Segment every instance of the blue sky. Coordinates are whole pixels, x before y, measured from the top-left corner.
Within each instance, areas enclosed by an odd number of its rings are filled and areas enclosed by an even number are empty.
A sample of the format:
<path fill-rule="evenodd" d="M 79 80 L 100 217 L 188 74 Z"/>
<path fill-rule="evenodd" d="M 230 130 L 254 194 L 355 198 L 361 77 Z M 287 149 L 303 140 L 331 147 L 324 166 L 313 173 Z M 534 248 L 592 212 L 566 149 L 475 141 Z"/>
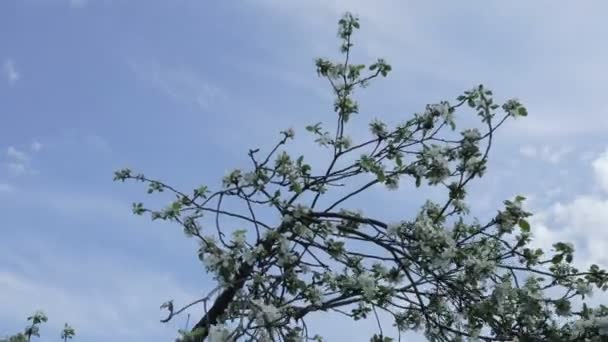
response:
<path fill-rule="evenodd" d="M 112 183 L 113 170 L 128 166 L 187 190 L 202 184 L 216 185 L 228 170 L 245 164 L 249 147 L 268 147 L 284 128 L 293 127 L 298 135 L 292 150 L 318 156 L 302 128 L 318 121 L 333 122 L 328 86 L 316 77 L 313 64 L 315 56 L 337 57 L 336 20 L 348 9 L 361 17 L 362 31 L 357 34 L 355 58 L 364 63 L 383 56 L 392 64 L 395 73 L 364 91 L 354 129 L 359 133 L 374 116 L 396 124 L 430 103 L 452 98 L 480 83 L 494 90 L 498 99 L 517 97 L 528 106 L 530 117 L 507 124 L 498 136 L 488 176 L 474 186 L 471 201 L 474 211 L 481 217 L 492 215 L 503 200 L 519 193 L 530 196 L 538 245 L 547 246 L 557 238 L 576 241 L 582 265 L 594 262 L 608 264 L 604 249 L 608 242 L 608 138 L 607 68 L 608 50 L 602 43 L 608 34 L 604 19 L 608 6 L 605 2 L 528 1 L 447 3 L 443 2 L 312 0 L 307 1 L 253 0 L 218 1 L 36 0 L 5 0 L 0 3 L 0 267 L 0 335 L 20 330 L 28 314 L 41 307 L 51 316 L 40 341 L 52 341 L 65 320 L 75 325 L 80 340 L 97 341 L 169 340 L 184 320 L 162 326 L 158 306 L 170 297 L 181 303 L 200 295 L 211 286 L 196 259 L 196 245 L 184 237 L 178 226 L 154 223 L 130 214 L 130 203 L 149 198 L 139 185 Z M 393 193 L 374 192 L 354 206 L 396 218 L 436 193 L 417 192 L 414 197 L 409 187 Z M 317 328 L 335 338 L 341 336 L 333 324 L 320 321 Z M 373 329 L 373 324 L 361 323 L 349 329 L 356 338 Z"/>

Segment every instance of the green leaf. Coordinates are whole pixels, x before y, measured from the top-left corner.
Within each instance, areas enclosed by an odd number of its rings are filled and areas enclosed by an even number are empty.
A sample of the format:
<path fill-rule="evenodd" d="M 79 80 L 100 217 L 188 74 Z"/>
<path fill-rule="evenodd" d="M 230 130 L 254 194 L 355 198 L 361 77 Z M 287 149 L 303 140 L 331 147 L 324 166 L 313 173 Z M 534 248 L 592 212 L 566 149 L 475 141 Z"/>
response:
<path fill-rule="evenodd" d="M 518 222 L 519 227 L 520 227 L 523 232 L 529 233 L 531 229 L 529 222 L 524 219 L 520 219 Z"/>
<path fill-rule="evenodd" d="M 133 214 L 137 215 L 141 215 L 145 212 L 145 208 L 143 207 L 143 203 L 139 202 L 137 203 L 133 203 L 132 206 L 132 210 Z"/>
<path fill-rule="evenodd" d="M 194 196 L 197 197 L 206 198 L 206 194 L 209 190 L 208 191 L 208 187 L 203 185 L 198 188 L 194 190 Z"/>
<path fill-rule="evenodd" d="M 552 263 L 555 264 L 559 264 L 563 259 L 563 254 L 558 254 L 554 256 L 553 257 L 551 260 Z"/>
<path fill-rule="evenodd" d="M 528 115 L 527 110 L 525 107 L 521 106 L 517 109 L 517 111 L 519 115 L 524 117 Z"/>

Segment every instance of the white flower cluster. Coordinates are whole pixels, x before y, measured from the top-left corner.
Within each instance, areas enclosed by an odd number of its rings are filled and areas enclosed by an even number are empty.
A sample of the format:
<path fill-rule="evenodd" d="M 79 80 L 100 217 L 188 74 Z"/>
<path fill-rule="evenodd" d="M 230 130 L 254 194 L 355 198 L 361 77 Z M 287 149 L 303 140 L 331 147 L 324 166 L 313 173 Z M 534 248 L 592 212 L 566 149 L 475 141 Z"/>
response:
<path fill-rule="evenodd" d="M 477 128 L 473 128 L 475 129 L 468 129 L 463 131 L 462 134 L 464 139 L 468 141 L 475 141 L 480 139 L 481 138 L 481 134 Z"/>
<path fill-rule="evenodd" d="M 444 180 L 448 177 L 450 172 L 448 159 L 446 157 L 447 151 L 444 147 L 433 145 L 427 149 L 423 152 L 423 156 L 428 162 L 431 167 L 432 172 L 430 174 L 428 178 L 431 184 L 435 184 L 439 183 Z"/>
<path fill-rule="evenodd" d="M 358 288 L 361 289 L 364 298 L 368 300 L 372 300 L 376 292 L 377 285 L 375 280 L 372 275 L 367 272 L 363 272 L 356 277 L 356 283 Z"/>
<path fill-rule="evenodd" d="M 319 137 L 314 141 L 316 142 L 320 145 L 322 146 L 326 146 L 332 144 L 333 142 L 333 141 L 329 133 L 327 132 L 322 133 L 324 134 L 319 135 Z"/>
<path fill-rule="evenodd" d="M 281 318 L 281 314 L 279 309 L 274 306 L 269 304 L 265 304 L 261 299 L 252 300 L 252 313 L 254 317 L 257 324 L 262 325 L 271 324 Z"/>
<path fill-rule="evenodd" d="M 522 116 L 526 116 L 527 114 L 525 109 L 519 101 L 518 99 L 510 99 L 503 104 L 503 110 L 515 118 Z"/>
<path fill-rule="evenodd" d="M 420 214 L 412 226 L 412 233 L 415 238 L 411 242 L 412 246 L 412 250 L 418 253 L 417 257 L 422 261 L 428 263 L 431 267 L 442 270 L 446 270 L 451 263 L 457 252 L 456 243 L 450 232 L 440 225 L 434 224 L 431 218 L 426 215 Z"/>
<path fill-rule="evenodd" d="M 282 133 L 284 133 L 286 138 L 293 139 L 295 137 L 295 133 L 294 129 L 290 127 L 291 128 L 289 128 Z"/>
<path fill-rule="evenodd" d="M 466 259 L 464 260 L 464 264 L 469 270 L 468 275 L 474 275 L 483 282 L 485 282 L 495 269 L 497 264 L 495 260 L 496 259 L 495 254 L 496 250 L 495 246 L 494 246 L 489 243 L 485 244 L 479 244 L 477 247 L 476 255 L 468 254 Z"/>
<path fill-rule="evenodd" d="M 255 264 L 253 263 L 265 254 L 265 252 L 264 247 L 260 244 L 253 248 L 246 248 L 243 252 L 243 262 L 244 262 L 250 265 Z"/>
<path fill-rule="evenodd" d="M 228 342 L 229 340 L 230 333 L 229 331 L 224 324 L 218 324 L 214 325 L 211 325 L 209 329 L 208 338 L 209 342 Z"/>
<path fill-rule="evenodd" d="M 300 218 L 310 214 L 311 209 L 309 207 L 299 204 L 297 204 L 294 208 L 293 213 L 293 217 L 296 218 Z"/>
<path fill-rule="evenodd" d="M 576 321 L 571 324 L 572 331 L 575 336 L 583 334 L 587 330 L 593 328 L 598 328 L 600 336 L 608 336 L 608 317 L 598 317 L 592 309 L 588 319 L 580 319 Z"/>
<path fill-rule="evenodd" d="M 257 188 L 263 187 L 265 184 L 264 180 L 258 176 L 259 175 L 255 172 L 246 172 L 242 177 L 242 181 L 244 186 L 253 186 Z"/>
<path fill-rule="evenodd" d="M 370 130 L 372 134 L 381 138 L 385 138 L 388 134 L 386 124 L 378 119 L 374 119 L 370 124 Z"/>
<path fill-rule="evenodd" d="M 386 232 L 387 236 L 391 237 L 392 238 L 398 238 L 400 235 L 404 230 L 404 222 L 399 222 L 397 223 L 392 223 L 387 225 Z"/>
<path fill-rule="evenodd" d="M 427 111 L 429 111 L 432 113 L 438 113 L 441 118 L 447 123 L 453 127 L 454 127 L 454 121 L 453 112 L 448 102 L 444 101 L 437 104 L 432 104 L 427 107 Z"/>
<path fill-rule="evenodd" d="M 235 169 L 223 178 L 223 183 L 224 187 L 227 187 L 231 185 L 239 184 L 242 180 L 242 171 L 238 169 Z"/>
<path fill-rule="evenodd" d="M 342 136 L 336 140 L 336 144 L 339 148 L 343 149 L 347 149 L 352 146 L 352 140 L 350 137 L 346 136 Z"/>

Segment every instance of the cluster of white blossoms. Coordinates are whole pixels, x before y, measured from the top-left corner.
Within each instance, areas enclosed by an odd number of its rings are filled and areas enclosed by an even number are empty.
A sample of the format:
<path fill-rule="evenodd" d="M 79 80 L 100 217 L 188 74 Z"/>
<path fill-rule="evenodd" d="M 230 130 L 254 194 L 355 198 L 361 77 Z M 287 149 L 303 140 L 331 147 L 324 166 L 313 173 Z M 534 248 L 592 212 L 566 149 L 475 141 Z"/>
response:
<path fill-rule="evenodd" d="M 264 247 L 260 244 L 252 248 L 248 248 L 244 249 L 242 256 L 243 256 L 243 262 L 247 263 L 247 264 L 251 265 L 257 260 L 265 255 L 265 251 Z"/>
<path fill-rule="evenodd" d="M 343 149 L 347 149 L 352 146 L 352 140 L 350 137 L 346 136 L 342 136 L 337 139 L 335 143 L 338 148 Z"/>
<path fill-rule="evenodd" d="M 427 112 L 433 113 L 433 112 L 438 114 L 440 118 L 441 118 L 448 124 L 453 128 L 455 124 L 454 121 L 453 110 L 448 102 L 443 101 L 437 104 L 432 104 L 427 107 Z"/>
<path fill-rule="evenodd" d="M 433 218 L 428 215 L 428 210 L 438 210 L 434 204 L 427 202 L 413 224 L 405 226 L 410 227 L 408 232 L 412 235 L 409 248 L 415 258 L 429 266 L 436 269 L 445 270 L 450 266 L 457 252 L 456 243 L 450 231 L 446 229 L 441 225 L 433 222 Z M 403 229 L 404 225 L 396 226 L 398 230 Z M 396 228 L 391 227 L 393 231 Z"/>
<path fill-rule="evenodd" d="M 242 184 L 246 186 L 253 185 L 251 186 L 259 187 L 265 184 L 264 180 L 259 177 L 257 173 L 253 172 L 246 172 L 242 177 L 242 182 L 245 184 Z"/>
<path fill-rule="evenodd" d="M 385 123 L 377 119 L 374 119 L 370 124 L 370 130 L 373 135 L 381 138 L 385 138 L 388 134 L 387 129 L 387 127 Z"/>
<path fill-rule="evenodd" d="M 430 171 L 428 175 L 428 179 L 430 184 L 437 184 L 441 182 L 447 178 L 450 173 L 449 162 L 447 157 L 448 151 L 446 147 L 436 145 L 432 145 L 423 151 L 423 157 L 425 162 L 428 163 Z"/>
<path fill-rule="evenodd" d="M 518 99 L 510 99 L 503 104 L 503 110 L 515 118 L 522 116 L 526 116 L 527 112 L 524 106 L 520 103 Z"/>
<path fill-rule="evenodd" d="M 571 324 L 571 329 L 575 335 L 582 334 L 587 330 L 591 328 L 599 328 L 599 334 L 603 336 L 608 336 L 608 317 L 604 316 L 598 316 L 599 310 L 590 309 L 588 318 L 584 319 L 580 319 L 576 321 Z"/>
<path fill-rule="evenodd" d="M 324 133 L 319 135 L 319 137 L 314 141 L 316 142 L 320 145 L 322 146 L 326 146 L 332 144 L 333 142 L 333 140 L 331 136 L 328 132 L 324 132 Z"/>
<path fill-rule="evenodd" d="M 358 286 L 361 290 L 365 299 L 370 300 L 374 298 L 376 290 L 377 285 L 376 281 L 371 274 L 367 272 L 363 272 L 356 277 L 356 282 Z"/>
<path fill-rule="evenodd" d="M 227 327 L 223 324 L 215 324 L 217 325 L 212 325 L 209 327 L 208 340 L 210 342 L 229 342 L 230 332 Z"/>
<path fill-rule="evenodd" d="M 256 323 L 260 325 L 271 324 L 281 318 L 281 314 L 280 310 L 276 307 L 270 304 L 266 304 L 260 299 L 255 299 L 251 301 L 252 304 L 251 309 L 254 320 L 255 319 Z"/>
<path fill-rule="evenodd" d="M 387 225 L 386 232 L 387 236 L 393 238 L 399 238 L 400 234 L 404 232 L 405 228 L 405 223 L 403 222 L 399 222 L 395 223 L 391 223 Z"/>

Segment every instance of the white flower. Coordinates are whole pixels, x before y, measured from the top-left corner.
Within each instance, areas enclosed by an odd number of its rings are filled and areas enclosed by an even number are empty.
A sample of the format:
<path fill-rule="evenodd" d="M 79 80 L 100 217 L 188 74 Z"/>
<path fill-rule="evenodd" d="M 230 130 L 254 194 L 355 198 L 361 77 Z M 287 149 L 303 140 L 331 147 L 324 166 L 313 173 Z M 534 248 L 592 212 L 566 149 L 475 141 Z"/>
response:
<path fill-rule="evenodd" d="M 242 246 L 245 244 L 246 240 L 246 231 L 244 230 L 237 230 L 233 232 L 233 242 L 238 246 Z"/>
<path fill-rule="evenodd" d="M 425 176 L 424 175 L 425 171 L 426 173 L 426 168 L 422 165 L 419 164 L 414 167 L 414 174 L 419 177 Z"/>
<path fill-rule="evenodd" d="M 439 157 L 441 154 L 442 150 L 439 146 L 433 145 L 427 151 L 427 153 L 428 157 L 433 158 Z"/>
<path fill-rule="evenodd" d="M 388 236 L 393 237 L 397 237 L 402 229 L 402 224 L 400 223 L 391 223 L 393 224 L 389 224 L 386 229 L 387 233 Z"/>
<path fill-rule="evenodd" d="M 254 253 L 254 249 L 250 248 L 252 249 L 246 249 L 243 254 L 243 259 L 244 263 L 251 265 L 255 262 L 256 256 Z"/>
<path fill-rule="evenodd" d="M 267 305 L 261 299 L 256 299 L 251 302 L 254 304 L 256 310 L 255 317 L 259 324 L 270 323 L 275 321 L 281 318 L 280 312 L 278 308 L 272 305 Z"/>
<path fill-rule="evenodd" d="M 608 335 L 608 318 L 606 317 L 602 317 L 597 319 L 597 325 L 599 329 L 599 334 L 604 336 L 607 335 Z"/>
<path fill-rule="evenodd" d="M 389 273 L 388 269 L 381 263 L 377 262 L 373 264 L 373 270 L 378 273 L 379 276 L 384 277 Z"/>
<path fill-rule="evenodd" d="M 253 184 L 255 180 L 256 176 L 254 172 L 248 172 L 243 175 L 243 181 L 247 184 Z"/>
<path fill-rule="evenodd" d="M 287 215 L 284 215 L 282 219 L 282 223 L 287 224 L 292 222 L 293 221 L 293 217 L 289 214 L 285 214 Z"/>
<path fill-rule="evenodd" d="M 322 146 L 325 146 L 331 143 L 332 141 L 331 137 L 326 131 L 324 134 L 319 136 L 316 140 L 316 142 Z"/>
<path fill-rule="evenodd" d="M 229 332 L 226 327 L 222 324 L 215 324 L 217 325 L 212 325 L 210 326 L 208 338 L 209 342 L 227 342 L 228 340 Z"/>
<path fill-rule="evenodd" d="M 576 289 L 579 294 L 587 296 L 591 296 L 592 292 L 592 288 L 590 284 L 582 282 L 578 282 L 576 286 Z"/>
<path fill-rule="evenodd" d="M 294 129 L 290 127 L 291 128 L 289 128 L 285 131 L 284 132 L 284 133 L 287 138 L 291 138 L 293 139 L 295 135 L 295 133 Z"/>
<path fill-rule="evenodd" d="M 382 122 L 377 119 L 374 119 L 370 124 L 370 129 L 372 133 L 373 134 L 380 137 L 385 137 L 387 134 L 386 129 L 386 125 Z"/>
<path fill-rule="evenodd" d="M 285 236 L 284 235 L 280 235 L 279 240 L 279 252 L 285 254 L 289 252 L 289 242 Z"/>
<path fill-rule="evenodd" d="M 430 105 L 429 108 L 432 111 L 438 112 L 441 117 L 447 120 L 451 119 L 450 107 L 448 103 L 446 102 L 440 102 L 442 103 Z"/>
<path fill-rule="evenodd" d="M 368 299 L 369 300 L 373 299 L 375 293 L 376 287 L 376 283 L 374 279 L 372 278 L 370 274 L 366 273 L 361 273 L 357 278 L 357 283 L 358 287 L 362 290 L 364 298 Z"/>
<path fill-rule="evenodd" d="M 346 149 L 347 149 L 352 145 L 352 141 L 350 137 L 346 136 L 343 136 L 337 140 L 337 144 Z"/>
<path fill-rule="evenodd" d="M 476 157 L 472 157 L 468 159 L 467 159 L 465 163 L 465 170 L 468 172 L 474 172 L 477 167 L 477 166 L 480 161 L 481 160 Z"/>
<path fill-rule="evenodd" d="M 202 262 L 203 260 L 204 265 L 209 268 L 212 269 L 218 265 L 221 261 L 216 255 L 209 253 L 204 256 Z"/>
<path fill-rule="evenodd" d="M 481 135 L 478 129 L 468 129 L 463 132 L 463 137 L 467 140 L 477 140 L 481 138 Z"/>
<path fill-rule="evenodd" d="M 296 218 L 300 218 L 309 214 L 310 212 L 310 208 L 306 206 L 299 204 L 297 204 L 294 208 L 293 213 L 293 217 Z"/>

